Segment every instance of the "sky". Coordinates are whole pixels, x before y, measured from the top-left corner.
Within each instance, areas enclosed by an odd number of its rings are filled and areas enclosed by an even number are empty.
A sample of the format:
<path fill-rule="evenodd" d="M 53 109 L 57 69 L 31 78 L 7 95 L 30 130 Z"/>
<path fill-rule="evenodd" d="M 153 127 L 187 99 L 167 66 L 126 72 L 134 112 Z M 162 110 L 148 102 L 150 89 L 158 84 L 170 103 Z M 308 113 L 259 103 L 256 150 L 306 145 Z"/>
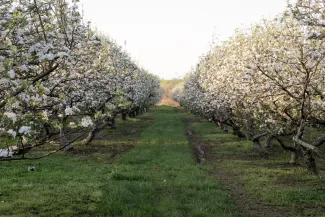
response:
<path fill-rule="evenodd" d="M 113 38 L 120 45 L 124 47 L 136 63 L 150 72 L 164 79 L 181 78 L 197 64 L 200 56 L 208 52 L 213 41 L 223 41 L 232 36 L 235 30 L 257 22 L 264 18 L 272 18 L 285 10 L 287 4 L 285 0 L 81 0 L 81 2 L 86 20 L 91 21 L 94 27 Z"/>

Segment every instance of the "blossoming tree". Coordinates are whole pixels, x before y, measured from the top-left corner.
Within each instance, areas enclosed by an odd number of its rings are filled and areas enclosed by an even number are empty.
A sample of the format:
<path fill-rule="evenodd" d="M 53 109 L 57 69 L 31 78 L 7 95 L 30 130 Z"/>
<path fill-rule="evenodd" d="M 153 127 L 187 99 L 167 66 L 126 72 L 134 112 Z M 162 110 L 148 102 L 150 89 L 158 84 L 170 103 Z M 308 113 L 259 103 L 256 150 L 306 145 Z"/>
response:
<path fill-rule="evenodd" d="M 325 137 L 315 138 L 314 142 L 309 143 L 305 140 L 306 128 L 314 125 L 324 126 L 324 93 L 324 66 L 325 60 L 324 43 L 320 34 L 315 34 L 321 31 L 317 24 L 311 25 L 312 20 L 306 24 L 311 24 L 308 28 L 296 19 L 297 15 L 288 11 L 285 15 L 270 21 L 264 21 L 247 29 L 237 32 L 235 36 L 215 47 L 188 77 L 183 91 L 184 96 L 181 100 L 186 107 L 192 112 L 207 118 L 245 130 L 248 138 L 253 141 L 255 147 L 260 150 L 259 138 L 266 135 L 270 135 L 278 140 L 283 148 L 292 152 L 291 163 L 295 163 L 298 157 L 297 153 L 302 151 L 307 167 L 311 173 L 317 174 L 315 155 L 324 159 L 325 156 L 318 147 L 325 142 Z M 286 146 L 280 138 L 281 135 L 292 135 L 294 146 Z M 306 13 L 314 13 L 313 10 L 305 10 Z M 313 14 L 306 17 L 315 17 Z M 320 8 L 315 9 L 318 13 Z"/>
<path fill-rule="evenodd" d="M 114 125 L 114 119 L 117 114 L 124 112 L 132 112 L 136 109 L 154 105 L 161 96 L 159 84 L 159 79 L 134 64 L 126 52 L 105 36 L 100 35 L 91 30 L 90 24 L 84 24 L 78 9 L 76 0 L 69 3 L 64 0 L 5 0 L 0 6 L 0 123 L 0 138 L 7 141 L 11 140 L 17 142 L 17 146 L 12 146 L 6 149 L 1 149 L 0 160 L 27 159 L 26 154 L 32 149 L 45 144 L 58 143 L 55 149 L 40 158 L 66 148 L 72 148 L 72 142 L 79 140 L 89 133 L 84 143 L 89 144 L 97 132 L 108 124 Z"/>

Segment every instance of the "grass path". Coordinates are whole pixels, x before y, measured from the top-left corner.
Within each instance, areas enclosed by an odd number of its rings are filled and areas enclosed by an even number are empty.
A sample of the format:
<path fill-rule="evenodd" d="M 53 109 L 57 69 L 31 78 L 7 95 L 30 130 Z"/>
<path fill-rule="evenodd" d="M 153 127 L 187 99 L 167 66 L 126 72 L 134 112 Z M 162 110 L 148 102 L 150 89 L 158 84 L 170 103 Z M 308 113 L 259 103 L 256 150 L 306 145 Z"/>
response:
<path fill-rule="evenodd" d="M 239 216 L 233 204 L 229 199 L 229 195 L 223 191 L 214 178 L 209 176 L 207 169 L 197 164 L 190 150 L 186 136 L 184 134 L 184 126 L 178 114 L 171 107 L 160 107 L 155 114 L 154 123 L 145 130 L 141 135 L 141 145 L 134 149 L 123 157 L 115 164 L 116 168 L 105 188 L 105 206 L 100 207 L 100 213 L 109 213 L 109 216 L 120 216 L 131 217 L 136 216 L 165 217 L 179 217 L 184 216 L 188 217 L 195 216 L 199 217 L 226 216 Z"/>
<path fill-rule="evenodd" d="M 132 150 L 113 161 L 106 159 L 105 146 L 109 147 L 112 141 L 95 141 L 95 144 L 100 142 L 101 152 L 93 153 L 89 156 L 60 154 L 38 161 L 32 162 L 28 161 L 5 163 L 0 164 L 0 216 L 79 216 L 138 217 L 218 217 L 241 216 L 234 204 L 230 199 L 228 193 L 222 190 L 221 185 L 209 173 L 210 168 L 197 164 L 189 146 L 188 140 L 184 134 L 184 125 L 176 111 L 170 107 L 158 107 L 155 112 L 147 114 L 143 118 L 154 118 L 146 126 L 142 125 L 136 130 L 141 133 L 136 146 Z M 133 125 L 121 123 L 120 128 L 125 131 L 134 129 L 137 120 L 131 119 Z M 26 167 L 32 165 L 37 167 L 36 172 L 27 172 Z M 121 142 L 128 143 L 129 139 Z M 139 123 L 144 123 L 140 119 Z"/>

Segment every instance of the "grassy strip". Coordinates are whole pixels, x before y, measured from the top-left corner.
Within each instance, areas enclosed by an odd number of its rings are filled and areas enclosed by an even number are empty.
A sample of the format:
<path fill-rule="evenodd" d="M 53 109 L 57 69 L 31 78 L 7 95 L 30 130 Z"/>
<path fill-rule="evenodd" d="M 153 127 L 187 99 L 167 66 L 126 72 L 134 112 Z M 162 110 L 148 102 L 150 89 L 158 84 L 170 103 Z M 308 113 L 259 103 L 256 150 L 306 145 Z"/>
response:
<path fill-rule="evenodd" d="M 101 206 L 98 212 L 110 216 L 122 216 L 129 217 L 136 216 L 165 217 L 196 216 L 200 217 L 209 216 L 240 216 L 235 210 L 233 203 L 229 200 L 229 195 L 220 189 L 220 184 L 216 182 L 214 178 L 209 176 L 205 167 L 197 165 L 190 151 L 187 139 L 184 134 L 184 126 L 179 117 L 172 108 L 164 107 L 160 107 L 155 114 L 155 123 L 146 129 L 141 135 L 141 145 L 134 149 L 126 155 L 121 158 L 115 165 L 115 169 L 104 188 L 105 192 L 105 206 Z"/>
<path fill-rule="evenodd" d="M 212 168 L 213 173 L 221 179 L 228 189 L 231 190 L 233 195 L 248 215 L 257 216 L 325 216 L 325 178 L 320 179 L 313 176 L 308 173 L 302 162 L 297 166 L 293 166 L 288 163 L 290 157 L 290 153 L 284 151 L 277 145 L 272 146 L 272 154 L 263 156 L 259 155 L 253 148 L 251 142 L 244 139 L 239 139 L 230 132 L 227 134 L 213 124 L 185 112 L 181 107 L 178 111 L 188 128 L 195 132 L 192 139 L 198 144 L 205 147 L 207 162 Z M 325 165 L 323 161 L 319 161 L 318 164 L 322 176 L 325 175 Z"/>
<path fill-rule="evenodd" d="M 117 130 L 108 129 L 104 129 L 97 139 L 88 147 L 75 144 L 75 149 L 71 154 L 59 153 L 47 158 L 36 161 L 26 161 L 0 162 L 0 217 L 45 216 L 97 216 L 97 208 L 103 205 L 102 200 L 104 195 L 103 186 L 108 182 L 115 167 L 112 162 L 131 148 L 135 146 L 141 131 L 149 125 L 152 121 L 151 114 L 147 113 L 141 117 L 125 121 L 117 120 Z M 29 172 L 27 168 L 31 166 L 36 168 L 36 172 Z M 30 155 L 41 155 L 40 151 L 35 151 Z"/>
<path fill-rule="evenodd" d="M 1 164 L 0 171 L 1 176 L 0 183 L 0 202 L 0 216 L 98 216 L 151 217 L 182 217 L 240 216 L 234 204 L 229 198 L 229 194 L 222 190 L 220 185 L 213 177 L 209 176 L 207 167 L 198 165 L 191 153 L 187 138 L 184 134 L 184 125 L 173 108 L 162 107 L 155 113 L 148 114 L 147 118 L 154 115 L 155 120 L 154 124 L 138 125 L 131 125 L 131 129 L 126 126 L 120 126 L 121 131 L 133 131 L 133 127 L 138 127 L 137 131 L 142 132 L 136 147 L 113 162 L 105 157 L 110 154 L 105 152 L 105 146 L 111 146 L 111 141 L 97 140 L 94 144 L 100 143 L 100 152 L 86 151 L 80 147 L 78 152 L 72 155 L 60 154 L 35 162 L 8 162 Z M 112 136 L 122 144 L 129 144 L 133 136 L 120 138 Z M 26 167 L 31 165 L 36 166 L 36 172 L 28 172 Z"/>

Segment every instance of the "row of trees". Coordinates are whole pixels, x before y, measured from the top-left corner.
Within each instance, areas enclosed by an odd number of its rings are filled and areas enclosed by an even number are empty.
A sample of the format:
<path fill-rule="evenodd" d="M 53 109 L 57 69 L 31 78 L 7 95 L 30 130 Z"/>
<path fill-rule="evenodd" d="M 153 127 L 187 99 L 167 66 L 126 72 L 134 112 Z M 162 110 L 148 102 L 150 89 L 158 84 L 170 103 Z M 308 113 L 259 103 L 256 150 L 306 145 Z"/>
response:
<path fill-rule="evenodd" d="M 162 92 L 159 83 L 159 79 L 135 64 L 126 52 L 107 36 L 97 33 L 91 29 L 90 23 L 85 23 L 79 10 L 77 1 L 55 0 L 2 0 L 0 6 L 0 137 L 2 141 L 17 141 L 17 145 L 1 151 L 0 160 L 27 159 L 26 153 L 33 148 L 47 144 L 61 142 L 59 147 L 48 154 L 54 153 L 61 149 L 72 148 L 72 142 L 88 135 L 84 143 L 89 144 L 98 132 L 107 125 L 115 126 L 114 118 L 121 113 L 125 119 L 127 113 L 132 117 L 154 104 L 161 98 Z"/>
<path fill-rule="evenodd" d="M 296 4 L 289 7 L 285 13 L 275 19 L 268 21 L 264 20 L 248 29 L 237 31 L 234 36 L 216 46 L 202 58 L 196 68 L 187 76 L 184 89 L 175 91 L 174 97 L 191 112 L 204 117 L 216 123 L 231 127 L 234 133 L 241 137 L 245 136 L 252 141 L 257 150 L 263 152 L 266 150 L 261 146 L 260 139 L 268 135 L 268 140 L 273 139 L 277 140 L 284 149 L 291 152 L 291 163 L 296 163 L 301 152 L 310 172 L 318 174 L 315 161 L 315 155 L 324 159 L 325 156 L 319 148 L 325 141 L 325 137 L 320 137 L 309 143 L 305 141 L 306 129 L 311 126 L 320 128 L 325 127 L 325 9 L 323 1 L 299 0 Z M 289 136 L 293 137 L 293 145 L 286 145 L 281 136 Z"/>

